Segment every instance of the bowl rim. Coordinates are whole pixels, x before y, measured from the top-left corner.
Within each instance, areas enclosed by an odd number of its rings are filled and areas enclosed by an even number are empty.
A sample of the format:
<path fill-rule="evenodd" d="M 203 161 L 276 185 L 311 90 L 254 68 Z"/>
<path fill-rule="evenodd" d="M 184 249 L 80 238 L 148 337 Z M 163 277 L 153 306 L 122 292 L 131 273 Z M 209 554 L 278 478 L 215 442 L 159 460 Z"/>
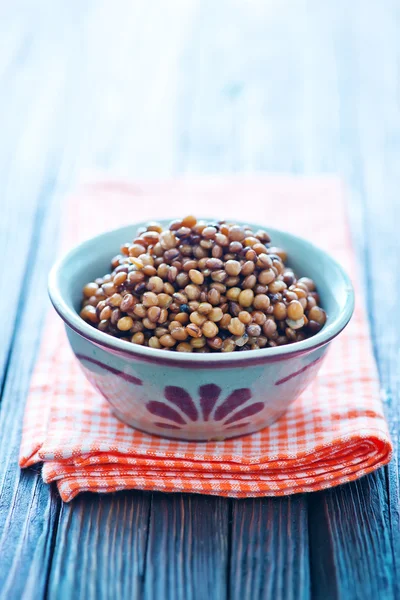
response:
<path fill-rule="evenodd" d="M 346 297 L 344 307 L 334 319 L 330 321 L 315 335 L 302 341 L 287 345 L 242 352 L 200 354 L 191 353 L 163 352 L 157 349 L 131 344 L 102 332 L 85 322 L 79 315 L 64 299 L 60 290 L 59 282 L 66 264 L 96 240 L 100 240 L 121 231 L 140 226 L 139 222 L 111 229 L 91 237 L 74 246 L 57 260 L 50 271 L 48 279 L 48 293 L 54 308 L 66 325 L 82 337 L 102 348 L 124 356 L 164 364 L 170 364 L 174 363 L 183 366 L 187 364 L 202 366 L 238 366 L 244 363 L 259 363 L 272 362 L 306 353 L 327 344 L 343 330 L 350 320 L 354 310 L 355 297 L 352 283 L 349 276 L 340 264 L 327 252 L 308 240 L 287 231 L 258 224 L 270 232 L 273 239 L 274 234 L 283 234 L 290 237 L 304 245 L 309 251 L 321 255 L 327 260 L 340 272 Z"/>

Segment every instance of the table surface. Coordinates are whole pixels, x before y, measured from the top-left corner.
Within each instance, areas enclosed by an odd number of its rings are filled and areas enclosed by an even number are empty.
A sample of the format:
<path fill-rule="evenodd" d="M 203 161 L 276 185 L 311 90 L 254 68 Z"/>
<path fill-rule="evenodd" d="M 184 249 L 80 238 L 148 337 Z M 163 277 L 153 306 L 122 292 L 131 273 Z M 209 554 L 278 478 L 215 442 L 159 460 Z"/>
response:
<path fill-rule="evenodd" d="M 398 294 L 400 289 L 398 176 L 400 167 L 399 4 L 394 0 L 321 2 L 317 0 L 229 0 L 45 1 L 17 0 L 0 4 L 0 184 L 0 252 L 1 260 L 0 329 L 0 599 L 106 599 L 147 598 L 179 600 L 232 600 L 334 598 L 399 599 L 400 521 L 398 452 L 400 332 Z M 364 284 L 364 293 L 395 452 L 390 466 L 356 482 L 326 492 L 282 498 L 235 500 L 192 495 L 131 492 L 103 496 L 86 494 L 63 506 L 55 489 L 42 484 L 39 469 L 20 473 L 17 461 L 25 399 L 38 348 L 45 309 L 46 277 L 57 243 L 60 203 L 83 169 L 94 169 L 131 177 L 167 177 L 181 174 L 265 171 L 305 174 L 341 173 L 351 193 L 349 212 Z"/>

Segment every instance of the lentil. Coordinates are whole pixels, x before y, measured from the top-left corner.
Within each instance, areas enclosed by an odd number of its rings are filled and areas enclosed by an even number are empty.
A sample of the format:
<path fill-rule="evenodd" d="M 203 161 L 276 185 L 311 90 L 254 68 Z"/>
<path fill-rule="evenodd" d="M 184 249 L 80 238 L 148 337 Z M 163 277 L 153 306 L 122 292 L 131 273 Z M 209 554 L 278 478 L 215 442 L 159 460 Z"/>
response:
<path fill-rule="evenodd" d="M 131 342 L 136 344 L 143 345 L 145 340 L 145 336 L 144 336 L 143 332 L 136 332 L 131 338 Z"/>
<path fill-rule="evenodd" d="M 251 323 L 252 319 L 252 315 L 249 312 L 245 311 L 241 311 L 238 316 L 239 319 L 242 323 L 247 324 Z"/>
<path fill-rule="evenodd" d="M 228 326 L 228 330 L 234 335 L 241 336 L 245 331 L 245 325 L 241 322 L 239 318 L 235 317 L 233 318 L 232 318 Z"/>
<path fill-rule="evenodd" d="M 221 307 L 212 307 L 210 311 L 208 312 L 207 317 L 210 321 L 217 322 L 221 321 L 224 315 L 224 314 Z"/>
<path fill-rule="evenodd" d="M 117 323 L 117 325 L 118 329 L 122 331 L 126 331 L 130 330 L 133 324 L 133 320 L 130 316 L 127 316 L 120 318 Z"/>
<path fill-rule="evenodd" d="M 277 320 L 284 320 L 287 316 L 287 310 L 286 305 L 282 302 L 277 302 L 274 306 L 273 314 Z"/>
<path fill-rule="evenodd" d="M 87 306 L 84 306 L 80 313 L 81 318 L 94 324 L 99 322 L 96 309 L 94 306 L 90 305 L 85 305 Z"/>
<path fill-rule="evenodd" d="M 159 340 L 162 346 L 167 347 L 171 347 L 175 346 L 176 342 L 176 341 L 172 336 L 168 334 L 165 334 L 159 338 Z"/>
<path fill-rule="evenodd" d="M 193 348 L 192 347 L 189 343 L 183 343 L 185 342 L 178 344 L 177 348 L 176 346 L 176 351 L 181 352 L 192 352 Z"/>
<path fill-rule="evenodd" d="M 205 336 L 200 335 L 199 337 L 193 338 L 190 341 L 190 343 L 192 347 L 197 349 L 202 348 L 206 345 L 207 340 L 206 340 Z"/>
<path fill-rule="evenodd" d="M 311 308 L 308 314 L 308 318 L 322 325 L 326 322 L 326 315 L 324 311 L 320 308 L 317 306 Z"/>
<path fill-rule="evenodd" d="M 232 276 L 236 276 L 240 274 L 241 270 L 241 265 L 239 261 L 235 260 L 228 260 L 225 264 L 225 270 L 228 275 Z M 220 261 L 221 263 L 221 267 L 222 265 L 222 261 Z"/>
<path fill-rule="evenodd" d="M 245 289 L 240 292 L 238 299 L 239 304 L 243 307 L 249 307 L 252 305 L 254 297 L 254 292 L 250 289 Z"/>
<path fill-rule="evenodd" d="M 129 343 L 178 352 L 230 352 L 278 346 L 303 340 L 319 332 L 326 321 L 326 312 L 319 306 L 320 302 L 314 281 L 307 277 L 298 278 L 291 268 L 286 267 L 287 254 L 283 249 L 270 246 L 270 236 L 264 231 L 253 231 L 251 227 L 224 222 L 208 223 L 189 216 L 172 222 L 166 230 L 158 223 L 152 222 L 139 230 L 132 243 L 123 244 L 119 253 L 111 259 L 111 272 L 84 285 L 80 316 L 94 327 Z"/>

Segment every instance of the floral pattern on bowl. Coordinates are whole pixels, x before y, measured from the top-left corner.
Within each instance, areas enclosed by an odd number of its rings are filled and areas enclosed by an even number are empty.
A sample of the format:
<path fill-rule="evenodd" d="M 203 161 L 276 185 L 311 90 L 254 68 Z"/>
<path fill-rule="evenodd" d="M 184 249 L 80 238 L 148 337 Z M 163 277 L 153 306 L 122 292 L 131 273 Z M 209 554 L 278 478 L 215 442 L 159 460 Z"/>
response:
<path fill-rule="evenodd" d="M 240 388 L 236 389 L 226 396 L 223 395 L 221 387 L 212 383 L 199 386 L 197 391 L 198 397 L 197 407 L 192 397 L 183 387 L 175 386 L 166 386 L 164 390 L 164 397 L 163 401 L 150 400 L 146 405 L 147 410 L 155 417 L 162 420 L 153 421 L 154 425 L 162 429 L 179 430 L 186 433 L 194 432 L 208 436 L 212 433 L 218 435 L 222 431 L 243 428 L 251 424 L 248 418 L 264 410 L 265 403 L 260 401 L 256 402 L 252 401 L 252 394 L 250 388 Z"/>

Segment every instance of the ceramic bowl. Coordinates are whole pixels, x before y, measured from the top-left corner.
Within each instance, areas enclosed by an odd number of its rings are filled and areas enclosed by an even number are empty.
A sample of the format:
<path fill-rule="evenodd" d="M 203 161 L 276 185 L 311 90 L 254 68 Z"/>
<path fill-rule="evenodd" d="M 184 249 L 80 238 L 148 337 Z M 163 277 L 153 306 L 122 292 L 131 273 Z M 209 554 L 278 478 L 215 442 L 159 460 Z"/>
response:
<path fill-rule="evenodd" d="M 349 278 L 340 265 L 326 253 L 309 242 L 294 235 L 267 227 L 274 244 L 284 248 L 288 254 L 288 263 L 298 275 L 311 277 L 316 283 L 322 304 L 328 316 L 325 326 L 314 337 L 286 346 L 234 353 L 192 354 L 169 352 L 131 344 L 101 332 L 82 320 L 79 315 L 82 289 L 84 284 L 109 271 L 111 257 L 117 254 L 122 243 L 135 237 L 135 232 L 142 222 L 101 234 L 75 247 L 54 266 L 49 277 L 49 294 L 54 307 L 64 321 L 70 345 L 87 378 L 106 399 L 117 417 L 131 426 L 152 434 L 188 440 L 220 440 L 257 431 L 267 426 L 280 417 L 316 376 L 330 343 L 346 326 L 352 315 L 354 303 L 353 289 Z"/>

